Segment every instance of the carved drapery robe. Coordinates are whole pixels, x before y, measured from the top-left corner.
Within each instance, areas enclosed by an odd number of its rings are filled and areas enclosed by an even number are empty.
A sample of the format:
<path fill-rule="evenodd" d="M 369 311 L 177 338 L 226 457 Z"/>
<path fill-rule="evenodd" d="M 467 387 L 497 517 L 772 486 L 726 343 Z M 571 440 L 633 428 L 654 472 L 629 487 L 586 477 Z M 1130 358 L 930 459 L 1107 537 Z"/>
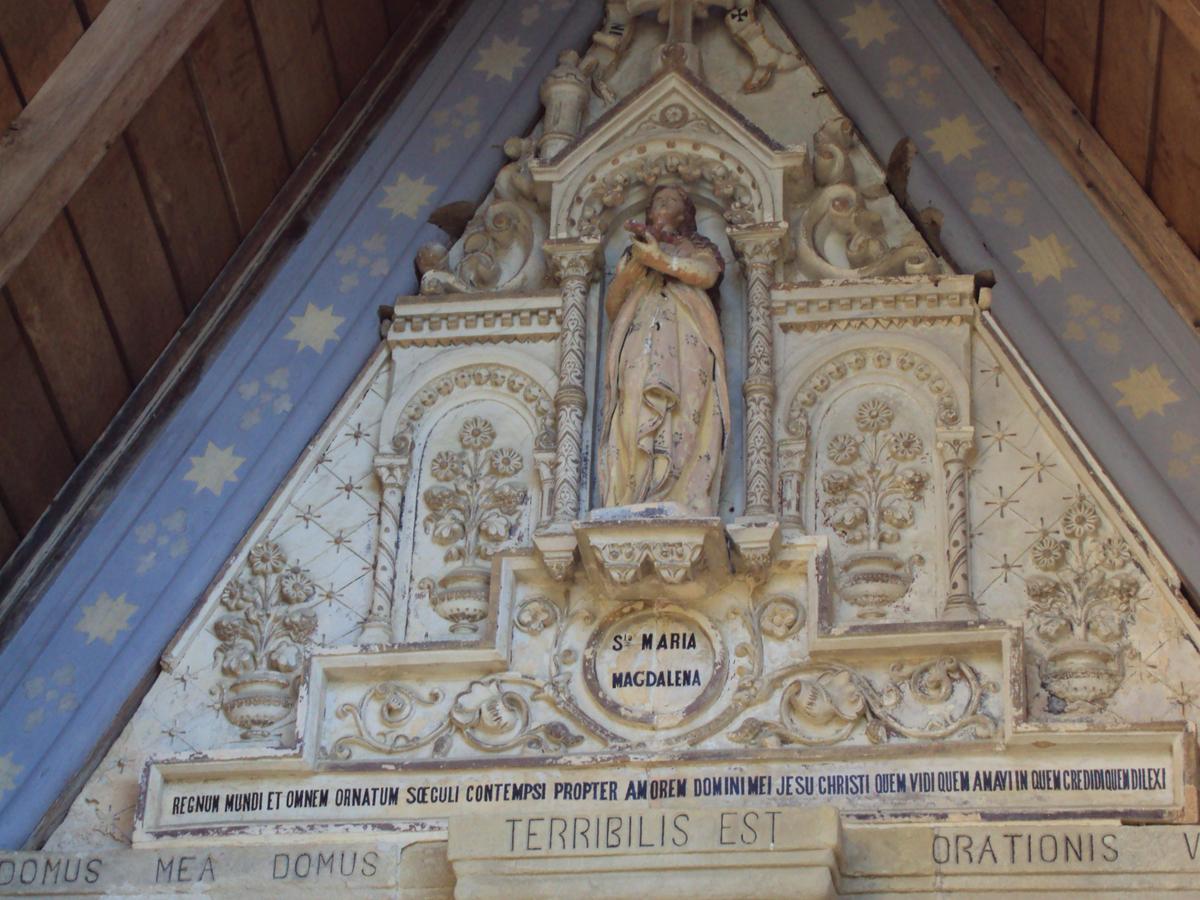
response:
<path fill-rule="evenodd" d="M 729 404 L 723 346 L 717 314 L 706 291 L 718 282 L 723 266 L 717 249 L 704 239 L 681 238 L 676 244 L 661 243 L 661 252 L 646 265 L 626 252 L 619 265 L 606 302 L 612 322 L 605 366 L 605 405 L 599 464 L 599 480 L 602 504 L 607 507 L 653 502 L 676 502 L 699 515 L 712 515 L 716 509 L 729 423 Z M 657 270 L 653 264 L 670 270 L 670 274 Z"/>

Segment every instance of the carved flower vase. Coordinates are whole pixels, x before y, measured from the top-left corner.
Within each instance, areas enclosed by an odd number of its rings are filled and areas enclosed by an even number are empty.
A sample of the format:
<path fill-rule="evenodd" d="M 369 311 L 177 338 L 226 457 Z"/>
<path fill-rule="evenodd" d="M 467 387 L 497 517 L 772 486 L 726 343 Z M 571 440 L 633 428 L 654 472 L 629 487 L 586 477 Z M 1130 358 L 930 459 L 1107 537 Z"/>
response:
<path fill-rule="evenodd" d="M 1124 665 L 1120 649 L 1091 641 L 1072 638 L 1052 646 L 1041 663 L 1042 682 L 1048 692 L 1065 705 L 1064 712 L 1083 712 L 1101 708 L 1120 686 L 1124 678 Z"/>
<path fill-rule="evenodd" d="M 845 601 L 858 608 L 860 619 L 883 618 L 889 607 L 903 597 L 911 587 L 914 576 L 913 567 L 924 561 L 920 556 L 913 556 L 906 562 L 894 553 L 881 550 L 865 550 L 849 554 L 840 568 L 838 583 L 839 593 Z"/>
<path fill-rule="evenodd" d="M 267 738 L 270 733 L 269 729 L 285 717 L 291 709 L 294 702 L 292 680 L 288 675 L 271 671 L 254 671 L 235 678 L 225 690 L 222 705 L 223 710 L 230 722 L 242 729 L 241 735 L 243 739 Z"/>
<path fill-rule="evenodd" d="M 431 606 L 440 617 L 451 623 L 450 632 L 457 634 L 475 634 L 480 624 L 487 617 L 489 606 L 489 587 L 490 573 L 487 569 L 471 566 L 463 566 L 455 569 L 439 579 L 435 587 L 431 579 L 424 579 L 420 586 L 429 592 Z"/>

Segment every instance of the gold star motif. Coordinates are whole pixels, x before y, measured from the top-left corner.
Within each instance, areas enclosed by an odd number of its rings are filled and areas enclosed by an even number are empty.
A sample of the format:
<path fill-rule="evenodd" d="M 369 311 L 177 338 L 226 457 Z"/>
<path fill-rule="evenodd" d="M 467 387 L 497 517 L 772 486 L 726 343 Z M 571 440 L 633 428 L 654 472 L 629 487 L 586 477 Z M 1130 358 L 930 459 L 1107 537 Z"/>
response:
<path fill-rule="evenodd" d="M 959 115 L 953 120 L 941 118 L 937 127 L 926 131 L 924 135 L 932 141 L 931 151 L 940 154 L 946 164 L 960 157 L 970 158 L 973 151 L 985 145 L 985 141 L 981 139 L 976 130 L 978 126 L 972 125 L 965 115 Z"/>
<path fill-rule="evenodd" d="M 495 77 L 511 82 L 517 69 L 521 68 L 531 48 L 521 46 L 518 40 L 506 41 L 498 36 L 494 36 L 490 47 L 482 49 L 473 70 L 485 73 L 489 81 Z"/>
<path fill-rule="evenodd" d="M 874 0 L 869 5 L 856 5 L 853 13 L 840 19 L 841 23 L 847 28 L 843 39 L 856 41 L 860 50 L 865 49 L 873 43 L 884 44 L 888 36 L 899 29 L 899 25 L 893 20 L 891 10 L 884 8 L 878 0 Z"/>
<path fill-rule="evenodd" d="M 1050 277 L 1060 282 L 1065 271 L 1076 267 L 1076 263 L 1054 233 L 1051 233 L 1042 239 L 1031 235 L 1029 244 L 1014 253 L 1022 260 L 1023 265 L 1019 271 L 1030 274 L 1037 286 Z"/>
<path fill-rule="evenodd" d="M 436 185 L 428 184 L 424 175 L 415 180 L 404 173 L 400 173 L 393 184 L 384 186 L 385 198 L 377 205 L 392 212 L 392 219 L 402 215 L 415 220 L 419 217 L 421 209 L 428 204 L 431 197 L 437 189 Z"/>
<path fill-rule="evenodd" d="M 129 628 L 128 619 L 138 610 L 137 606 L 126 602 L 126 594 L 122 593 L 116 598 L 111 597 L 103 591 L 92 605 L 83 608 L 81 620 L 75 624 L 75 629 L 87 636 L 87 645 L 98 639 L 110 646 L 118 634 Z"/>
<path fill-rule="evenodd" d="M 1128 406 L 1137 420 L 1150 413 L 1164 414 L 1164 407 L 1181 399 L 1172 389 L 1173 379 L 1168 379 L 1163 376 L 1156 363 L 1142 370 L 1131 369 L 1127 378 L 1113 382 L 1113 387 L 1120 393 L 1122 398 L 1117 404 L 1118 408 Z"/>
<path fill-rule="evenodd" d="M 0 757 L 0 799 L 8 791 L 16 787 L 16 776 L 25 769 L 23 766 L 15 763 L 12 758 L 13 754 L 11 752 Z"/>
<path fill-rule="evenodd" d="M 226 483 L 237 481 L 236 471 L 246 459 L 233 454 L 234 444 L 222 449 L 218 447 L 210 440 L 203 455 L 190 457 L 191 469 L 183 478 L 187 481 L 193 481 L 196 485 L 193 493 L 198 493 L 202 490 L 207 490 L 216 496 L 220 496 Z"/>
<path fill-rule="evenodd" d="M 293 326 L 291 330 L 284 338 L 297 342 L 297 353 L 308 347 L 321 355 L 327 342 L 340 340 L 336 330 L 345 319 L 334 314 L 332 304 L 320 309 L 310 302 L 302 316 L 289 316 Z"/>

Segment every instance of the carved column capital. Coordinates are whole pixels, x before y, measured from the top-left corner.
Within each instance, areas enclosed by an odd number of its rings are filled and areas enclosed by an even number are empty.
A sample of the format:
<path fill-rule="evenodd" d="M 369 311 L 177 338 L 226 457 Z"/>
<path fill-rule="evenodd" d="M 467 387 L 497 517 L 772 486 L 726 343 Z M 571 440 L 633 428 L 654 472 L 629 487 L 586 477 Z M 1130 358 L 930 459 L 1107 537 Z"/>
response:
<path fill-rule="evenodd" d="M 974 427 L 969 427 L 952 429 L 942 428 L 936 431 L 936 447 L 940 460 L 945 464 L 956 462 L 965 465 L 970 465 L 976 454 Z"/>
<path fill-rule="evenodd" d="M 374 463 L 375 471 L 382 487 L 385 491 L 389 489 L 402 489 L 407 480 L 411 463 L 408 455 L 380 453 L 375 456 Z"/>
<path fill-rule="evenodd" d="M 785 242 L 788 229 L 788 222 L 768 222 L 730 228 L 726 231 L 738 260 L 746 267 L 774 267 L 775 263 L 784 256 L 786 248 Z"/>
<path fill-rule="evenodd" d="M 553 239 L 544 242 L 543 247 L 551 274 L 560 285 L 564 287 L 571 281 L 580 281 L 588 283 L 599 274 L 601 267 L 601 243 L 597 240 Z"/>

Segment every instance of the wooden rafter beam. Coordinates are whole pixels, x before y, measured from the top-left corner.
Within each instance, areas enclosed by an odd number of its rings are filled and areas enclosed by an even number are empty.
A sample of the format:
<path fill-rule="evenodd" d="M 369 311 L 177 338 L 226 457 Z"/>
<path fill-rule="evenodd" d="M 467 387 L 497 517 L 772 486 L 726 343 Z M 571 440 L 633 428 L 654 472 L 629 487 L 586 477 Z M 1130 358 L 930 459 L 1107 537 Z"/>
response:
<path fill-rule="evenodd" d="M 1086 117 L 1081 113 L 993 0 L 938 0 L 972 49 L 1087 194 L 1135 258 L 1192 328 L 1200 328 L 1200 298 L 1195 290 L 1200 281 L 1200 262 Z M 1192 6 L 1192 0 L 1177 0 L 1181 6 Z M 1171 0 L 1158 0 L 1164 7 L 1172 5 Z"/>
<path fill-rule="evenodd" d="M 0 281 L 3 285 L 127 125 L 218 9 L 222 0 L 112 0 L 0 139 Z"/>
<path fill-rule="evenodd" d="M 1158 5 L 1170 20 L 1196 49 L 1200 51 L 1200 4 L 1195 0 L 1156 0 Z"/>

